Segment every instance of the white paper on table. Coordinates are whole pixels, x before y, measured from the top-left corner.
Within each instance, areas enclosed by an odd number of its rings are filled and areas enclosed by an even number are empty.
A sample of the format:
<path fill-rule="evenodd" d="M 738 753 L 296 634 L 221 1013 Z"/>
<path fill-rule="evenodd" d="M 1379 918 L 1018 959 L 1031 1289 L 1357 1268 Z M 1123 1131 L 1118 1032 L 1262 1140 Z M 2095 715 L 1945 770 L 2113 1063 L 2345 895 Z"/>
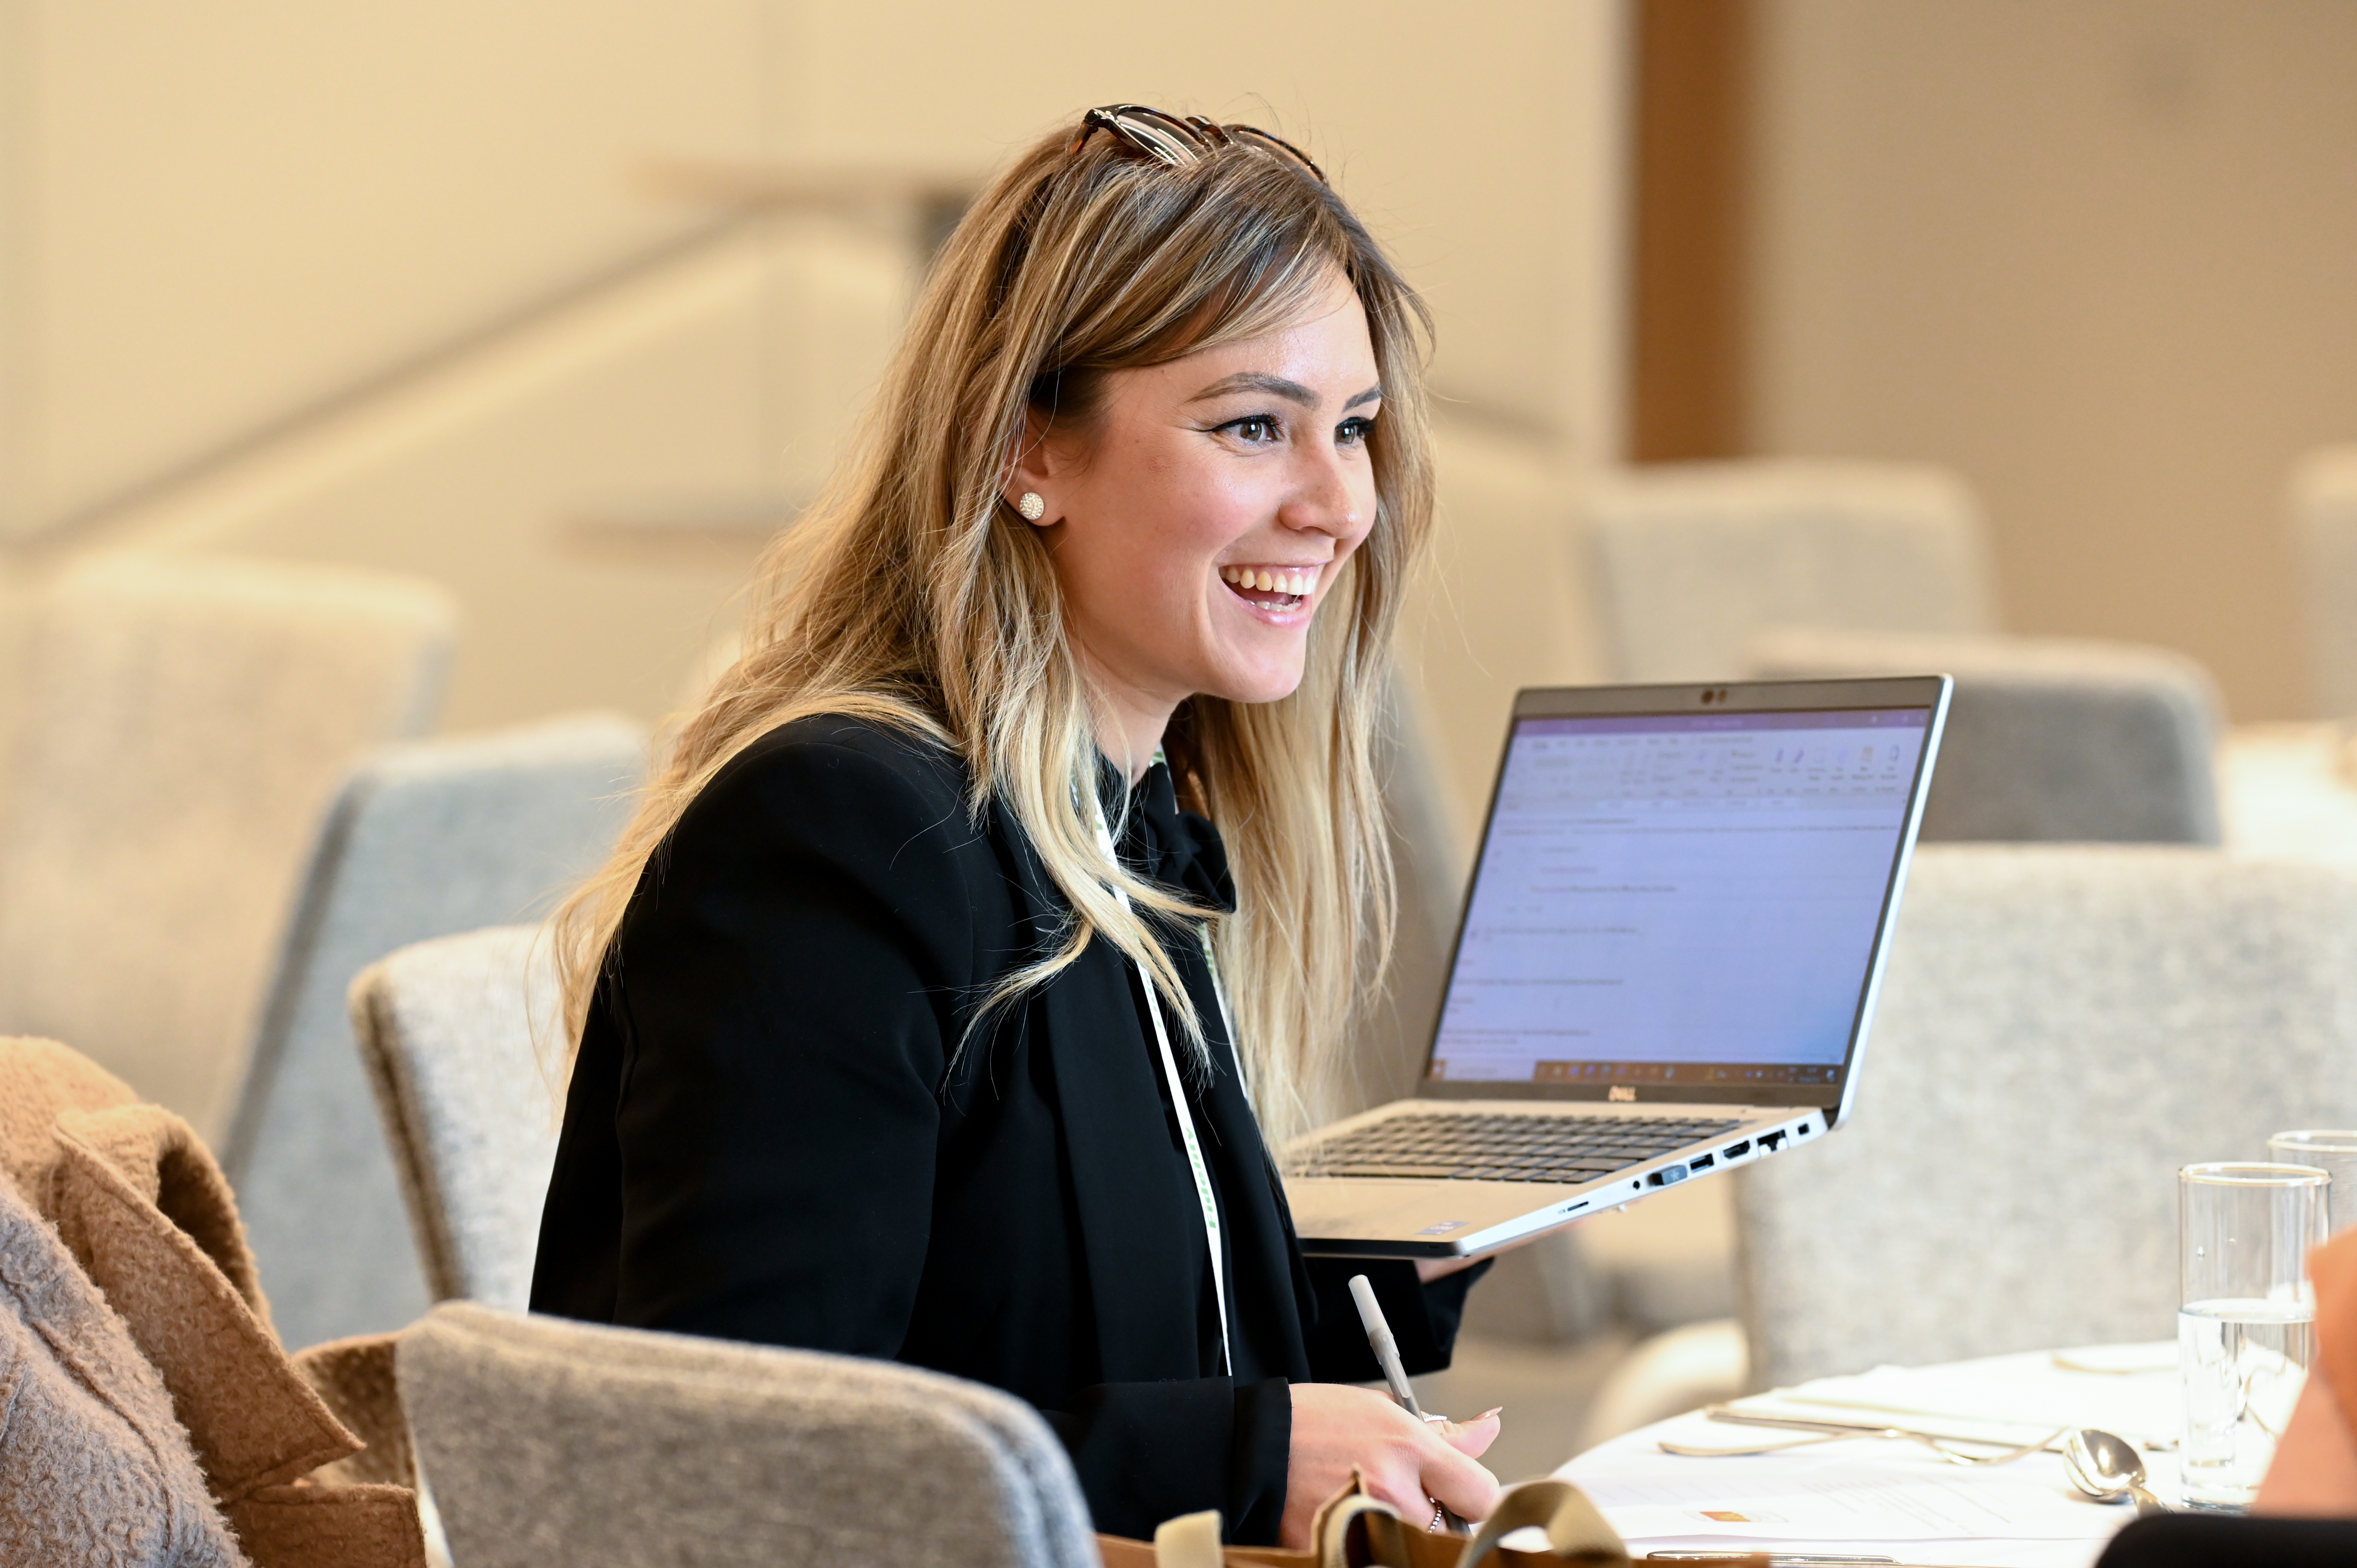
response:
<path fill-rule="evenodd" d="M 2108 1544 L 2106 1540 L 2076 1541 L 1831 1541 L 1792 1540 L 1761 1546 L 1760 1550 L 1798 1555 L 1883 1557 L 1909 1568 L 2093 1568 Z M 1746 1548 L 1723 1537 L 1659 1538 L 1631 1545 L 1636 1562 L 1643 1563 L 1650 1553 L 1660 1552 L 1705 1552 L 1723 1553 Z M 1544 1533 L 1532 1550 L 1544 1551 Z"/>
<path fill-rule="evenodd" d="M 1806 1420 L 1883 1420 L 1946 1436 L 2027 1442 L 2062 1427 L 2098 1427 L 2147 1447 L 2173 1447 L 2182 1431 L 2182 1396 L 2173 1343 L 2095 1348 L 2062 1352 L 2035 1351 L 1930 1368 L 1882 1367 L 1863 1374 L 1821 1379 L 1734 1402 L 1741 1412 Z M 2118 1366 L 2139 1369 L 2126 1371 L 2081 1371 L 2076 1366 Z M 1744 1430 L 1731 1425 L 1717 1429 L 1732 1434 Z"/>
<path fill-rule="evenodd" d="M 2057 1462 L 2036 1455 L 2020 1470 L 1964 1470 L 1934 1458 L 1785 1455 L 1722 1463 L 1622 1449 L 1599 1465 L 1576 1460 L 1557 1472 L 1581 1486 L 1626 1540 L 1652 1547 L 1680 1540 L 1864 1543 L 1973 1540 L 2060 1541 L 2102 1540 L 2116 1530 L 2133 1510 L 2088 1503 L 2063 1491 Z"/>

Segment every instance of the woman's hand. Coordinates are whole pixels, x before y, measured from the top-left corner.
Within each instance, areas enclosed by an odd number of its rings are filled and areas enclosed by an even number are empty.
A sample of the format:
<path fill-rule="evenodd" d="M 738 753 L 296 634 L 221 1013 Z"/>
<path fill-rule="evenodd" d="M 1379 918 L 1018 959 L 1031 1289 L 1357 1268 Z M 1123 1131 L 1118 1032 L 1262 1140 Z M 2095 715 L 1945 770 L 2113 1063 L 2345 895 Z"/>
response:
<path fill-rule="evenodd" d="M 1310 1524 L 1318 1509 L 1349 1482 L 1354 1466 L 1363 1474 L 1367 1492 L 1392 1506 L 1412 1527 L 1422 1528 L 1432 1519 L 1434 1498 L 1460 1517 L 1478 1520 L 1490 1513 L 1500 1488 L 1496 1479 L 1478 1460 L 1501 1430 L 1496 1410 L 1465 1423 L 1420 1423 L 1385 1395 L 1347 1384 L 1297 1383 L 1292 1386 L 1292 1429 L 1286 1497 L 1279 1531 L 1284 1545 L 1297 1550 L 1308 1547 Z"/>
<path fill-rule="evenodd" d="M 2328 1374 L 2321 1366 L 2312 1369 L 2251 1509 L 2251 1513 L 2301 1517 L 2344 1517 L 2357 1510 L 2357 1440 L 2353 1440 Z"/>

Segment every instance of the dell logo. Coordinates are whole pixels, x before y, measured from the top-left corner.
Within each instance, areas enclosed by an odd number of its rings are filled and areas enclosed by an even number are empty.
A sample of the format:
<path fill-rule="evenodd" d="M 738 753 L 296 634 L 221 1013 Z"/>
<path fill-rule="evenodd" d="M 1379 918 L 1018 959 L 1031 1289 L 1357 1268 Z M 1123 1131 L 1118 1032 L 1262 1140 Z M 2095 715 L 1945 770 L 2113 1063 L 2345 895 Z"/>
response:
<path fill-rule="evenodd" d="M 1608 1092 L 1608 1100 L 1616 1102 L 1633 1102 L 1638 1099 L 1634 1086 L 1623 1085 L 1609 1086 Z"/>

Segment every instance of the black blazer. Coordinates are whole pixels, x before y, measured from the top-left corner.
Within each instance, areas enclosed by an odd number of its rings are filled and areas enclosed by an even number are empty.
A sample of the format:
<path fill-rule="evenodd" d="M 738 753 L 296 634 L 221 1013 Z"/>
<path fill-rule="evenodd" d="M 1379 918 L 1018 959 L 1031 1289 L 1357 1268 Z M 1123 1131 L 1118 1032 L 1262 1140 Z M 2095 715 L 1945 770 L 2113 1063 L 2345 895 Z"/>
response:
<path fill-rule="evenodd" d="M 1221 1208 L 1233 1371 L 1223 1376 L 1205 1232 L 1132 968 L 1103 942 L 967 1037 L 991 983 L 1057 945 L 1062 906 L 1021 828 L 995 804 L 978 829 L 968 820 L 963 767 L 953 755 L 877 724 L 819 716 L 776 729 L 728 763 L 689 807 L 634 891 L 581 1041 L 541 1233 L 533 1308 L 578 1318 L 899 1359 L 999 1386 L 1040 1407 L 1069 1447 L 1099 1529 L 1139 1537 L 1178 1512 L 1221 1508 L 1233 1541 L 1273 1541 L 1284 1503 L 1292 1380 L 1379 1378 L 1343 1286 L 1350 1273 L 1371 1274 L 1412 1371 L 1445 1367 L 1471 1272 L 1420 1287 L 1407 1263 L 1305 1261 L 1220 1022 L 1206 964 L 1191 931 L 1168 940 L 1211 1037 L 1214 1070 L 1188 1091 Z M 1133 865 L 1218 907 L 1232 906 L 1224 856 L 1209 822 L 1178 811 L 1158 765 L 1129 797 L 1120 850 Z"/>

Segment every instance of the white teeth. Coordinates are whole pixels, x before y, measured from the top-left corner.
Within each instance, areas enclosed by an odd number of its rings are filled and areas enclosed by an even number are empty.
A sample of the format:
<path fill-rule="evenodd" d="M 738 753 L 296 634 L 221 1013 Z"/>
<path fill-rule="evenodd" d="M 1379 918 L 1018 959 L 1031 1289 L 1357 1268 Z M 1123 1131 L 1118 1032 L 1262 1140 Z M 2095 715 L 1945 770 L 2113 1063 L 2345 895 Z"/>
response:
<path fill-rule="evenodd" d="M 1221 568 L 1222 579 L 1232 585 L 1252 592 L 1274 592 L 1304 597 L 1314 591 L 1322 567 L 1296 568 L 1229 565 Z"/>

